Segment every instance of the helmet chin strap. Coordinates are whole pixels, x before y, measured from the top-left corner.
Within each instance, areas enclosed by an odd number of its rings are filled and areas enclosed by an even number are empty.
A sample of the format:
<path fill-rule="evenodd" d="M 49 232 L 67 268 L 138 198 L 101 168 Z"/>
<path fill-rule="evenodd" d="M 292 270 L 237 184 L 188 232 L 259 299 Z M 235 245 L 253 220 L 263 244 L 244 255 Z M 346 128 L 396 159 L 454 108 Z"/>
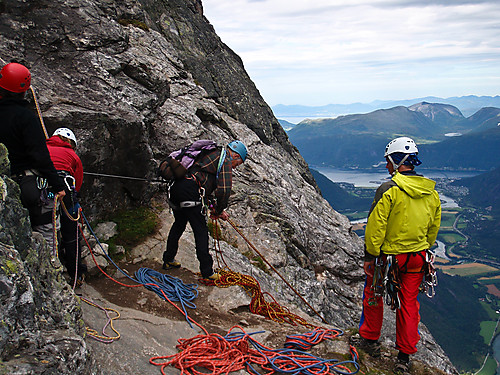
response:
<path fill-rule="evenodd" d="M 408 159 L 409 155 L 410 154 L 406 154 L 400 162 L 399 164 L 396 164 L 393 160 L 391 156 L 392 155 L 388 155 L 387 157 L 392 164 L 394 169 L 394 170 L 392 174 L 393 175 L 397 173 L 399 167 Z"/>

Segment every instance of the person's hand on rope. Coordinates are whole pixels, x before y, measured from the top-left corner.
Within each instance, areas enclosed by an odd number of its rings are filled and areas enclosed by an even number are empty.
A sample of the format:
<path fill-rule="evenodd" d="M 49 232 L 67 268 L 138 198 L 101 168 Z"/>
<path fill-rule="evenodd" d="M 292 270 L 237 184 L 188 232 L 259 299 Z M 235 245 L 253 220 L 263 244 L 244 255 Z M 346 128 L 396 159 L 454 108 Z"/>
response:
<path fill-rule="evenodd" d="M 363 266 L 365 274 L 372 277 L 374 276 L 374 271 L 375 267 L 374 260 L 370 261 L 365 261 Z"/>
<path fill-rule="evenodd" d="M 63 190 L 59 192 L 58 191 L 57 195 L 61 200 L 66 194 L 65 190 Z"/>
<path fill-rule="evenodd" d="M 220 219 L 226 221 L 229 219 L 229 214 L 224 210 L 218 215 L 215 214 L 214 211 L 211 212 L 210 217 L 213 221 L 214 220 Z"/>

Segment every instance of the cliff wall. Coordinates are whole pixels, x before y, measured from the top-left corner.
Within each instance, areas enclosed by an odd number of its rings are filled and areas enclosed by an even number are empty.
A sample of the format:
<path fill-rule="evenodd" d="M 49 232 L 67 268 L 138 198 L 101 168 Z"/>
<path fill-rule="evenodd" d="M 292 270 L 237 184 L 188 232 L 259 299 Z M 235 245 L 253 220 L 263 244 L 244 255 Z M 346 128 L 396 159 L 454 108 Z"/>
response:
<path fill-rule="evenodd" d="M 200 0 L 1 0 L 0 6 L 0 58 L 6 62 L 15 60 L 29 66 L 45 123 L 50 133 L 60 126 L 73 128 L 78 140 L 78 151 L 87 172 L 152 179 L 157 163 L 171 151 L 199 138 L 216 139 L 221 145 L 238 138 L 248 145 L 249 159 L 236 172 L 229 212 L 233 220 L 274 266 L 283 272 L 291 282 L 328 322 L 341 322 L 345 326 L 355 326 L 359 318 L 361 283 L 363 279 L 361 264 L 362 242 L 352 231 L 348 219 L 334 211 L 321 196 L 306 164 L 283 130 L 245 71 L 241 59 L 221 41 L 204 15 Z M 134 205 L 148 205 L 151 199 L 165 196 L 161 185 L 148 182 L 86 175 L 82 192 L 82 205 L 87 216 L 94 218 Z M 438 357 L 427 352 L 430 363 L 447 360 L 442 351 Z M 452 367 L 448 362 L 436 366 Z"/>

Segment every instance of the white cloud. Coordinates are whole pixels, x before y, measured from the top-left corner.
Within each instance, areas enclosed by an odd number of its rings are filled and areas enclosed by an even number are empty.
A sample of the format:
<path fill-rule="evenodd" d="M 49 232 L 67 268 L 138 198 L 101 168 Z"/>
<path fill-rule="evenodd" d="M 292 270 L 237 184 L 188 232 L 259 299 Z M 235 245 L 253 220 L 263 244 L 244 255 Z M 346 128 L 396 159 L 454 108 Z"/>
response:
<path fill-rule="evenodd" d="M 444 97 L 469 94 L 496 95 L 500 82 L 500 41 L 498 37 L 500 6 L 499 2 L 479 1 L 425 1 L 355 0 L 351 1 L 319 0 L 312 2 L 308 0 L 203 0 L 206 17 L 214 26 L 221 39 L 241 57 L 247 70 L 268 103 L 274 105 L 279 103 L 316 105 L 382 99 L 401 99 L 432 95 Z"/>

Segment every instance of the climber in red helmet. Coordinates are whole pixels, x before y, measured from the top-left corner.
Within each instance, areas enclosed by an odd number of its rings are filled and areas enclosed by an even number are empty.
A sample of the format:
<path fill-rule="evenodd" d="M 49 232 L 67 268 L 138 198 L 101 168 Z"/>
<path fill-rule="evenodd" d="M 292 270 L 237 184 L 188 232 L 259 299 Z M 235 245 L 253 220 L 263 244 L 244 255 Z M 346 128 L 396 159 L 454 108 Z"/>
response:
<path fill-rule="evenodd" d="M 54 195 L 65 196 L 64 182 L 55 169 L 45 142 L 45 137 L 39 121 L 33 112 L 27 108 L 28 102 L 24 99 L 26 91 L 30 88 L 31 80 L 30 71 L 23 65 L 16 63 L 9 63 L 0 70 L 0 142 L 6 146 L 9 154 L 11 176 L 21 187 L 21 202 L 28 209 L 33 231 L 41 233 L 51 247 L 54 246 L 52 214 L 55 200 Z"/>

